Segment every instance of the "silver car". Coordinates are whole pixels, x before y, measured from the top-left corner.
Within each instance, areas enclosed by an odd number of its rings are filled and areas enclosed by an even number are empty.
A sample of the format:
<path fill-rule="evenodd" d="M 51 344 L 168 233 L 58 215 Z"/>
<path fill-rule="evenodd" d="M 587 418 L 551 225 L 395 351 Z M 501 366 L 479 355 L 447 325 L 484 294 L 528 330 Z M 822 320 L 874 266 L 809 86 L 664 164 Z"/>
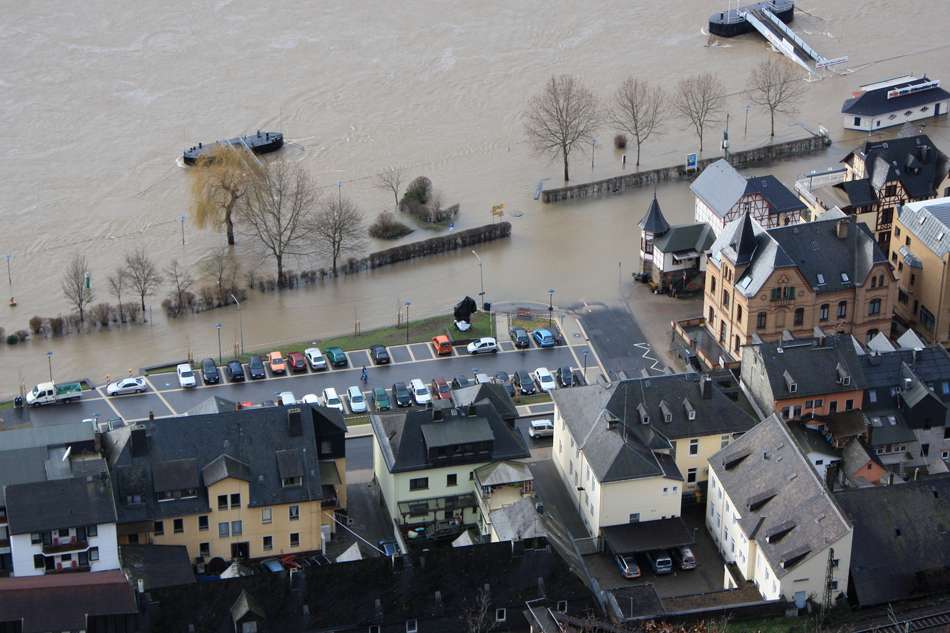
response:
<path fill-rule="evenodd" d="M 365 413 L 367 409 L 366 401 L 360 388 L 356 386 L 350 386 L 346 392 L 346 399 L 352 413 Z"/>

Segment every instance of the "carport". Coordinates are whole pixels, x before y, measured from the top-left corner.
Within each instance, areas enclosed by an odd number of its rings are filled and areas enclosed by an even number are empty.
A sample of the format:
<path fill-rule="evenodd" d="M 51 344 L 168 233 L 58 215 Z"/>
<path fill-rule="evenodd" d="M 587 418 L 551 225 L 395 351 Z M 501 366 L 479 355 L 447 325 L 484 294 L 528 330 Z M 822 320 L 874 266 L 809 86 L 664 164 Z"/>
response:
<path fill-rule="evenodd" d="M 641 553 L 656 549 L 667 549 L 684 546 L 692 546 L 694 542 L 689 530 L 685 527 L 679 518 L 657 520 L 605 527 L 601 529 L 602 534 L 612 553 L 623 555 Z"/>

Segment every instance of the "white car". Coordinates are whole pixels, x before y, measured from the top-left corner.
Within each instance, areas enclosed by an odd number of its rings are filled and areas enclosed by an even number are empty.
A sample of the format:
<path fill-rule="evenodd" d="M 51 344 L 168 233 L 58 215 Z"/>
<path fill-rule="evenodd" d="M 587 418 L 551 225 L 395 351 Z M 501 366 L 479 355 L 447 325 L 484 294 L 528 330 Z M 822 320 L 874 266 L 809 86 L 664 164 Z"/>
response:
<path fill-rule="evenodd" d="M 284 406 L 292 406 L 297 404 L 296 398 L 292 392 L 289 391 L 279 392 L 279 398 L 281 402 Z"/>
<path fill-rule="evenodd" d="M 419 379 L 414 379 L 410 381 L 409 388 L 413 398 L 417 404 L 422 405 L 431 402 L 431 396 L 425 384 Z"/>
<path fill-rule="evenodd" d="M 109 385 L 106 390 L 108 396 L 136 393 L 142 393 L 147 389 L 144 377 L 131 377 Z"/>
<path fill-rule="evenodd" d="M 304 353 L 312 370 L 326 369 L 327 367 L 326 359 L 319 348 L 314 347 L 310 348 L 307 348 Z"/>
<path fill-rule="evenodd" d="M 483 337 L 468 344 L 467 348 L 468 354 L 491 353 L 495 353 L 498 351 L 498 347 L 496 339 L 492 337 Z"/>
<path fill-rule="evenodd" d="M 339 410 L 341 414 L 345 414 L 344 405 L 334 388 L 328 387 L 322 391 L 322 405 L 329 408 L 335 408 Z"/>
<path fill-rule="evenodd" d="M 307 394 L 301 398 L 301 403 L 306 404 L 315 404 L 319 405 L 319 399 L 315 394 L 309 393 L 311 394 Z"/>
<path fill-rule="evenodd" d="M 540 437 L 549 437 L 554 435 L 554 425 L 550 419 L 543 419 L 541 420 L 537 420 L 531 421 L 529 429 L 529 435 L 532 439 L 536 439 Z"/>
<path fill-rule="evenodd" d="M 474 377 L 475 384 L 489 384 L 492 382 L 489 376 L 485 373 L 476 373 Z"/>
<path fill-rule="evenodd" d="M 542 367 L 535 370 L 534 377 L 541 390 L 546 392 L 551 391 L 557 388 L 557 385 L 553 375 L 551 373 L 547 368 Z"/>
<path fill-rule="evenodd" d="M 176 366 L 176 371 L 181 388 L 193 388 L 197 386 L 197 381 L 193 369 L 189 363 L 183 363 Z"/>
<path fill-rule="evenodd" d="M 352 413 L 365 413 L 367 409 L 366 401 L 360 388 L 356 386 L 352 386 L 348 388 L 345 396 Z"/>

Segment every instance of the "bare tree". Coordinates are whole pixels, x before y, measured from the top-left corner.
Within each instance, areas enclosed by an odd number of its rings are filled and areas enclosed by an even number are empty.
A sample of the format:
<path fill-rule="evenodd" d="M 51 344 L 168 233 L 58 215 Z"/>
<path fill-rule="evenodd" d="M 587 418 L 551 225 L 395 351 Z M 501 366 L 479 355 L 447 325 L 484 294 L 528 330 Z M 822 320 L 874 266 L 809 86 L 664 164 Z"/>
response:
<path fill-rule="evenodd" d="M 610 114 L 610 119 L 618 128 L 631 134 L 636 141 L 637 149 L 636 165 L 639 166 L 641 146 L 652 134 L 663 134 L 662 125 L 669 112 L 665 109 L 669 97 L 661 87 L 652 85 L 648 81 L 628 78 L 618 88 L 613 99 L 613 108 Z"/>
<path fill-rule="evenodd" d="M 116 297 L 117 301 L 118 318 L 121 323 L 125 323 L 124 307 L 122 301 L 122 295 L 127 286 L 127 274 L 125 270 L 120 268 L 106 278 L 109 285 L 109 293 Z"/>
<path fill-rule="evenodd" d="M 712 124 L 719 122 L 725 110 L 725 89 L 719 79 L 708 72 L 687 77 L 679 81 L 672 97 L 673 110 L 682 118 L 692 125 L 700 140 L 700 153 L 703 149 L 703 137 L 705 128 Z"/>
<path fill-rule="evenodd" d="M 378 174 L 376 186 L 377 188 L 390 191 L 394 194 L 395 206 L 398 210 L 399 202 L 399 192 L 404 174 L 403 170 L 389 165 L 388 167 Z"/>
<path fill-rule="evenodd" d="M 363 237 L 366 232 L 364 225 L 364 217 L 351 200 L 347 198 L 340 199 L 331 197 L 322 204 L 317 219 L 316 237 L 331 258 L 332 262 L 332 271 L 336 275 L 338 260 L 342 253 L 359 251 L 363 245 Z"/>
<path fill-rule="evenodd" d="M 749 78 L 747 86 L 751 102 L 769 112 L 771 121 L 771 131 L 770 135 L 774 137 L 775 115 L 780 114 L 791 116 L 798 112 L 798 106 L 804 95 L 804 84 L 796 67 L 790 62 L 778 57 L 773 56 L 754 68 Z"/>
<path fill-rule="evenodd" d="M 257 240 L 263 252 L 274 259 L 277 265 L 278 281 L 283 279 L 285 257 L 305 254 L 305 249 L 315 232 L 315 216 L 318 199 L 314 185 L 308 175 L 299 165 L 278 160 L 268 164 L 263 173 L 253 179 L 245 195 L 240 198 L 235 210 L 239 232 Z"/>
<path fill-rule="evenodd" d="M 85 312 L 95 297 L 95 291 L 86 284 L 86 276 L 89 271 L 88 265 L 85 255 L 77 253 L 69 263 L 62 281 L 62 288 L 66 299 L 78 312 L 80 324 L 84 323 Z"/>
<path fill-rule="evenodd" d="M 530 99 L 526 108 L 524 125 L 527 136 L 539 154 L 550 155 L 552 160 L 559 156 L 563 159 L 565 181 L 569 180 L 569 156 L 576 143 L 581 140 L 585 147 L 602 121 L 599 100 L 578 80 L 566 74 L 552 78 L 541 92 Z"/>
<path fill-rule="evenodd" d="M 239 199 L 245 194 L 247 186 L 254 176 L 263 169 L 259 161 L 247 150 L 226 145 L 218 145 L 198 158 L 192 170 L 193 177 L 191 189 L 193 198 L 191 205 L 192 218 L 196 227 L 200 229 L 210 227 L 218 231 L 225 229 L 227 236 L 227 242 L 230 246 L 235 244 L 233 220 L 233 213 Z"/>
<path fill-rule="evenodd" d="M 145 311 L 145 297 L 155 294 L 163 279 L 156 265 L 143 248 L 138 248 L 133 252 L 125 254 L 127 282 L 140 298 L 143 315 Z"/>
<path fill-rule="evenodd" d="M 494 624 L 493 612 L 492 612 L 489 593 L 482 587 L 475 597 L 472 606 L 465 612 L 465 627 L 464 631 L 467 633 L 484 633 L 490 629 Z"/>
<path fill-rule="evenodd" d="M 236 281 L 240 272 L 240 267 L 234 256 L 233 250 L 225 246 L 216 249 L 199 264 L 199 273 L 204 276 L 212 278 L 223 293 L 231 294 L 236 288 Z"/>
<path fill-rule="evenodd" d="M 195 283 L 194 279 L 185 268 L 181 267 L 177 259 L 173 259 L 168 267 L 163 270 L 164 274 L 172 285 L 172 293 L 169 295 L 172 300 L 172 311 L 175 316 L 179 315 L 186 306 L 190 304 L 191 291 Z"/>

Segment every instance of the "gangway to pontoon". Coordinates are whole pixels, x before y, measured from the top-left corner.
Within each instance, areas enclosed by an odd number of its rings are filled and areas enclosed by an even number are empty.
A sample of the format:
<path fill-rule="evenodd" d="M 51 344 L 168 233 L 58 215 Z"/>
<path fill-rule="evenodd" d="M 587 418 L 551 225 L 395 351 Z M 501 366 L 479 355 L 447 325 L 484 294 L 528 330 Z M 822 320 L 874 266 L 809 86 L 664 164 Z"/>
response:
<path fill-rule="evenodd" d="M 847 57 L 830 60 L 823 57 L 809 46 L 770 10 L 760 5 L 755 5 L 739 10 L 738 15 L 746 20 L 765 37 L 781 52 L 816 78 L 818 69 L 846 62 Z"/>

